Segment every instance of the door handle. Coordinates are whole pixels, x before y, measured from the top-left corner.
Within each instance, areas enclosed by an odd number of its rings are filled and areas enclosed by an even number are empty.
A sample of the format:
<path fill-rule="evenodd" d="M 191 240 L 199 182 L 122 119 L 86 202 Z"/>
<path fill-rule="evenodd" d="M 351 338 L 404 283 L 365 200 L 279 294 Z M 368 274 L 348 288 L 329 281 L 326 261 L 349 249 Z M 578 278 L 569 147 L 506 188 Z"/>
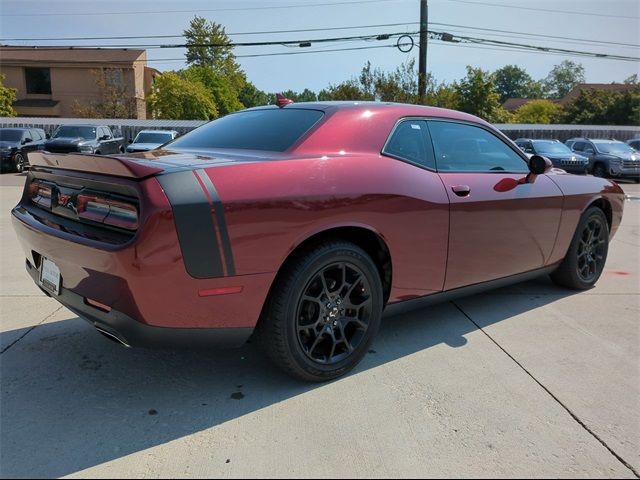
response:
<path fill-rule="evenodd" d="M 455 185 L 451 187 L 452 191 L 458 196 L 461 197 L 465 197 L 469 195 L 470 193 L 470 187 L 467 185 Z"/>

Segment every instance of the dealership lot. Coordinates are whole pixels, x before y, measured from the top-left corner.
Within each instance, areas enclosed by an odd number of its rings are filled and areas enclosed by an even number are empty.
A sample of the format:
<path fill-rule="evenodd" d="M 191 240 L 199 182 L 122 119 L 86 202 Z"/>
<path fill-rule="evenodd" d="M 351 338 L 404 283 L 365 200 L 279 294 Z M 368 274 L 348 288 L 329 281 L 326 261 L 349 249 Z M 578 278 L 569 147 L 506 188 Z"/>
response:
<path fill-rule="evenodd" d="M 0 176 L 0 327 L 0 476 L 5 477 L 78 476 L 82 477 L 257 476 L 365 477 L 376 476 L 485 476 L 637 477 L 640 465 L 640 184 L 622 185 L 630 197 L 620 230 L 611 245 L 607 267 L 596 289 L 580 293 L 559 289 L 544 278 L 387 319 L 367 358 L 349 376 L 328 384 L 312 385 L 292 381 L 270 365 L 254 345 L 226 352 L 127 349 L 107 341 L 84 322 L 41 292 L 24 271 L 24 257 L 10 225 L 10 210 L 20 194 L 23 176 Z"/>

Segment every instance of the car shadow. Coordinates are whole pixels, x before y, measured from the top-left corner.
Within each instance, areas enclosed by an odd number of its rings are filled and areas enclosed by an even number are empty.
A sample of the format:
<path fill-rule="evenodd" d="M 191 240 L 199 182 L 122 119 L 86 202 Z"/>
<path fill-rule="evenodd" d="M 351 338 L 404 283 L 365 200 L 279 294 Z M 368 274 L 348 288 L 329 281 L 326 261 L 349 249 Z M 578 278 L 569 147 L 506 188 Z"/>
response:
<path fill-rule="evenodd" d="M 291 379 L 273 367 L 255 345 L 249 344 L 237 350 L 213 351 L 127 349 L 106 340 L 83 321 L 75 319 L 41 324 L 0 357 L 1 400 L 0 405 L 0 473 L 1 477 L 60 477 L 205 430 L 316 389 L 324 388 L 327 384 L 308 384 Z M 377 367 L 439 344 L 445 344 L 452 348 L 463 348 L 467 341 L 464 336 L 478 329 L 452 302 L 385 318 L 375 343 L 362 362 L 344 381 Z M 492 317 L 483 319 L 484 325 L 507 320 L 521 313 L 553 302 L 575 292 L 559 289 L 543 278 L 472 297 L 475 302 L 500 302 L 504 308 L 492 309 Z"/>

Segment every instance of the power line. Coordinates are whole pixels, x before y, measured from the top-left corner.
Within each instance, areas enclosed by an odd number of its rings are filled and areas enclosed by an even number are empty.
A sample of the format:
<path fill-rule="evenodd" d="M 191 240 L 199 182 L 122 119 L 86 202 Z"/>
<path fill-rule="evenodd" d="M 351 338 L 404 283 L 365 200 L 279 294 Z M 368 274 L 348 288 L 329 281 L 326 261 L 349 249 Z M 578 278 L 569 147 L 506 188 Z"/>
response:
<path fill-rule="evenodd" d="M 329 6 L 339 6 L 357 4 L 363 4 L 387 2 L 395 2 L 400 0 L 349 0 L 351 1 L 309 4 L 309 3 L 289 5 L 276 5 L 257 7 L 242 7 L 192 10 L 176 10 L 154 11 L 138 11 L 116 12 L 82 12 L 60 13 L 53 12 L 51 13 L 30 13 L 8 14 L 3 14 L 3 17 L 34 16 L 94 16 L 117 15 L 153 15 L 164 14 L 187 13 L 217 12 L 234 11 L 244 11 L 265 10 L 280 9 L 303 8 Z"/>
<path fill-rule="evenodd" d="M 334 37 L 298 40 L 282 40 L 251 42 L 206 43 L 178 44 L 144 44 L 98 45 L 35 47 L 4 46 L 3 50 L 7 51 L 26 50 L 28 49 L 48 51 L 55 51 L 86 48 L 145 48 L 149 49 L 156 48 L 168 49 L 179 48 L 209 48 L 275 46 L 300 45 L 306 43 L 325 43 L 347 41 L 364 41 L 383 40 L 404 35 L 412 35 L 420 32 L 406 32 L 384 33 L 339 37 Z"/>
<path fill-rule="evenodd" d="M 455 24 L 435 22 L 430 22 L 431 25 L 459 28 L 475 31 L 490 32 L 496 32 L 495 36 L 514 38 L 530 37 L 543 39 L 560 40 L 593 45 L 612 45 L 629 47 L 634 48 L 640 48 L 640 45 L 627 43 L 559 36 L 533 33 L 471 26 Z M 420 22 L 402 22 L 396 23 L 368 25 L 335 27 L 329 27 L 309 29 L 300 29 L 265 31 L 227 33 L 230 36 L 265 34 L 296 33 L 309 32 L 342 30 L 399 26 L 417 25 Z M 70 37 L 48 38 L 14 38 L 0 39 L 0 41 L 78 41 L 101 40 L 147 39 L 182 38 L 184 35 L 148 35 L 146 36 L 116 36 L 94 37 Z M 127 48 L 127 44 L 109 45 L 111 47 Z"/>
<path fill-rule="evenodd" d="M 416 25 L 420 22 L 403 22 L 399 23 L 394 23 L 367 25 L 336 27 L 310 28 L 286 30 L 258 31 L 226 33 L 229 36 L 239 36 L 245 35 L 268 34 L 295 33 L 309 32 L 328 31 L 356 29 L 385 27 L 411 25 Z M 183 34 L 177 35 L 157 35 L 135 36 L 118 36 L 96 37 L 69 37 L 47 38 L 14 38 L 0 39 L 0 41 L 56 41 L 101 40 L 138 39 L 183 38 Z"/>
<path fill-rule="evenodd" d="M 481 31 L 521 35 L 534 37 L 554 39 L 563 40 L 576 41 L 595 44 L 601 44 L 633 47 L 640 48 L 640 45 L 617 42 L 606 41 L 602 40 L 584 39 L 569 37 L 558 36 L 542 34 L 536 34 L 519 31 L 515 31 L 476 27 L 462 25 L 434 22 L 430 22 L 431 25 L 434 25 L 450 27 L 462 28 Z"/>
<path fill-rule="evenodd" d="M 572 11 L 549 9 L 530 7 L 526 7 L 507 4 L 499 4 L 473 1 L 469 0 L 448 0 L 446 1 L 482 6 L 486 6 L 515 9 L 533 11 L 537 11 L 551 13 L 555 13 L 590 16 L 603 17 L 638 20 L 640 17 L 636 17 L 620 15 L 604 14 L 588 12 Z"/>

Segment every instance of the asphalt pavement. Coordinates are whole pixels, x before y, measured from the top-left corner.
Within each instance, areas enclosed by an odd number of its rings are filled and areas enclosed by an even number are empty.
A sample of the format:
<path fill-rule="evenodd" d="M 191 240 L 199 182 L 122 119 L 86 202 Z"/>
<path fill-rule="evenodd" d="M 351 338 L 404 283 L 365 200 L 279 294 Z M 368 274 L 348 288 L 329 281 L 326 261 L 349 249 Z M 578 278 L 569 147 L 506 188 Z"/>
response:
<path fill-rule="evenodd" d="M 638 477 L 640 466 L 640 184 L 623 184 L 629 196 L 622 225 L 611 246 L 606 270 L 595 289 L 579 293 L 559 288 L 543 278 L 386 319 L 367 357 L 350 375 L 330 383 L 308 385 L 288 378 L 273 367 L 253 344 L 232 351 L 207 351 L 127 349 L 109 341 L 36 288 L 24 270 L 24 256 L 11 227 L 9 211 L 22 191 L 23 176 L 4 174 L 0 181 L 0 477 L 11 477 L 496 477 Z"/>

